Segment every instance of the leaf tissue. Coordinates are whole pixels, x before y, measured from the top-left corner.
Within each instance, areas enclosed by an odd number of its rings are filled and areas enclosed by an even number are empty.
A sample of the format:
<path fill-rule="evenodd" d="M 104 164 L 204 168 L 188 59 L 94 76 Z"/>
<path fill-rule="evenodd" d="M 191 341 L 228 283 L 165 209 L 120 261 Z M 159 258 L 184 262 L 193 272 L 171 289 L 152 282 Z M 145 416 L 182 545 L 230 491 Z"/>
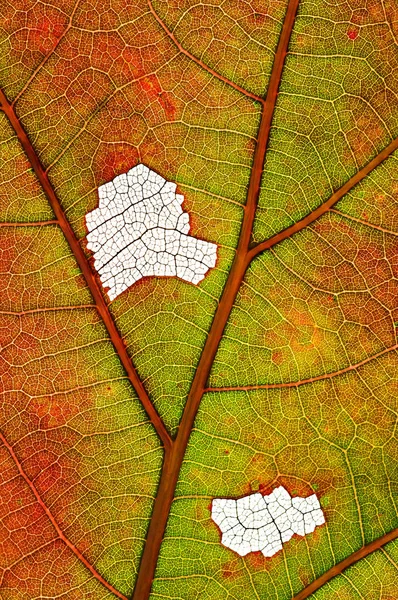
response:
<path fill-rule="evenodd" d="M 398 598 L 397 423 L 398 371 L 398 13 L 396 0 L 234 0 L 199 3 L 192 0 L 17 0 L 2 3 L 0 35 L 0 409 L 0 600 L 305 600 L 392 600 Z"/>

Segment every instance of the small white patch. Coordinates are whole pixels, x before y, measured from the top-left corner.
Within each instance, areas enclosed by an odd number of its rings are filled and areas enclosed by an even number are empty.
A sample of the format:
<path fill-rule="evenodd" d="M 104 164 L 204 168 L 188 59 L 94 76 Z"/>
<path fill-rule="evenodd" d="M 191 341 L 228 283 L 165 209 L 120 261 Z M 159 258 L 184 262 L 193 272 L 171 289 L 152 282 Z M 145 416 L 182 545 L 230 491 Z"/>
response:
<path fill-rule="evenodd" d="M 143 164 L 139 164 L 127 172 L 116 177 L 108 183 L 98 188 L 99 206 L 86 215 L 86 225 L 89 232 L 87 236 L 87 248 L 94 252 L 94 264 L 103 286 L 109 288 L 108 295 L 111 301 L 144 276 L 175 276 L 197 285 L 202 280 L 209 269 L 215 266 L 217 255 L 217 245 L 189 236 L 189 216 L 182 208 L 183 196 L 176 193 L 176 184 L 169 182 Z"/>
<path fill-rule="evenodd" d="M 219 498 L 213 499 L 211 516 L 222 532 L 222 544 L 242 556 L 246 555 L 251 552 L 261 551 L 265 557 L 270 557 L 282 549 L 283 543 L 288 541 L 295 533 L 302 536 L 313 532 L 316 526 L 322 525 L 326 521 L 317 496 L 314 494 L 306 498 L 296 497 L 292 498 L 286 489 L 280 486 L 267 496 L 257 493 L 236 500 Z"/>

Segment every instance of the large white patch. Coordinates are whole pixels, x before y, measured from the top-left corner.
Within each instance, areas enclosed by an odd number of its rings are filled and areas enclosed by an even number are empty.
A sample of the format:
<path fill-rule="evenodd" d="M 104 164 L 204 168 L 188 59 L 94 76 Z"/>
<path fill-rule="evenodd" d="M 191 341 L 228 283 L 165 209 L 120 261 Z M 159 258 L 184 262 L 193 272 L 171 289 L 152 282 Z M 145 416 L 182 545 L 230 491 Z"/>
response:
<path fill-rule="evenodd" d="M 183 196 L 176 193 L 176 184 L 169 182 L 143 164 L 139 164 L 127 172 L 116 177 L 110 182 L 98 188 L 99 206 L 86 215 L 87 234 L 87 247 L 94 252 L 94 265 L 104 287 L 108 287 L 108 296 L 112 300 L 144 276 L 175 276 L 197 285 L 202 280 L 209 269 L 215 266 L 217 255 L 217 245 L 189 236 L 189 216 L 182 208 Z"/>
<path fill-rule="evenodd" d="M 261 551 L 265 557 L 270 557 L 283 548 L 283 543 L 288 541 L 295 533 L 301 536 L 313 532 L 316 527 L 326 522 L 316 494 L 312 495 L 306 498 L 292 497 L 284 487 L 280 486 L 267 496 L 257 493 L 236 500 L 232 499 L 215 498 L 212 502 L 212 519 L 219 527 L 222 533 L 222 544 L 242 556 L 246 555 L 251 552 Z"/>

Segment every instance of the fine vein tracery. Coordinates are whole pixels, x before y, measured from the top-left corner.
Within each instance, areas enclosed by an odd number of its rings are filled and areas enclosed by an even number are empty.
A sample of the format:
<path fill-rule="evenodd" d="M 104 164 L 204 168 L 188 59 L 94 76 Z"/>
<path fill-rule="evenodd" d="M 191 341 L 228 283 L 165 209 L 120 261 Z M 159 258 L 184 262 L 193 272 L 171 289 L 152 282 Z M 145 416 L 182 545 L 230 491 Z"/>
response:
<path fill-rule="evenodd" d="M 187 403 L 176 439 L 172 441 L 137 375 L 107 308 L 89 265 L 69 225 L 43 168 L 29 140 L 12 107 L 3 94 L 0 98 L 2 107 L 8 116 L 56 213 L 57 220 L 70 244 L 94 297 L 98 310 L 102 317 L 119 356 L 138 395 L 165 447 L 165 458 L 160 485 L 137 582 L 134 598 L 144 600 L 149 596 L 151 585 L 161 543 L 181 465 L 195 417 L 220 340 L 233 303 L 250 261 L 259 253 L 298 231 L 317 218 L 398 147 L 398 139 L 394 141 L 325 203 L 296 225 L 250 249 L 250 243 L 264 160 L 281 74 L 299 0 L 290 0 L 273 68 L 266 100 L 247 94 L 264 106 L 250 180 L 244 218 L 236 256 L 197 370 L 188 398 Z M 371 551 L 397 536 L 395 531 L 372 547 Z M 127 287 L 110 285 L 114 298 Z M 343 565 L 340 570 L 336 569 L 329 578 L 342 571 Z M 160 24 L 166 29 L 151 9 L 152 13 Z M 315 583 L 311 592 L 320 586 Z"/>

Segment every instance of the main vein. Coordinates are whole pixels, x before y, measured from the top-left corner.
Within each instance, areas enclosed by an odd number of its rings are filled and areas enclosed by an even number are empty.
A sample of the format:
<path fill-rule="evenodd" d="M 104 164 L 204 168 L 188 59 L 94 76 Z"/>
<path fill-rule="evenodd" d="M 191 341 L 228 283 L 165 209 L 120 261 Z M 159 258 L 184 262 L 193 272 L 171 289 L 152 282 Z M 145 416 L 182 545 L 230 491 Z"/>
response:
<path fill-rule="evenodd" d="M 166 449 L 170 447 L 172 441 L 163 422 L 151 401 L 139 377 L 128 353 L 124 342 L 116 326 L 100 288 L 99 284 L 92 270 L 88 260 L 68 220 L 46 172 L 13 107 L 1 89 L 0 92 L 0 104 L 2 109 L 7 116 L 49 201 L 59 225 L 70 247 L 81 270 L 92 295 L 98 312 L 101 317 L 121 362 L 151 422 L 162 441 Z"/>
<path fill-rule="evenodd" d="M 157 494 L 133 596 L 133 600 L 146 600 L 149 596 L 161 545 L 176 487 L 182 463 L 194 422 L 206 384 L 218 347 L 248 264 L 249 248 L 258 200 L 265 156 L 285 58 L 298 6 L 300 0 L 290 0 L 287 9 L 274 61 L 265 101 L 263 107 L 249 183 L 243 220 L 235 257 L 199 361 L 192 383 L 176 438 L 170 452 L 166 453 Z"/>

